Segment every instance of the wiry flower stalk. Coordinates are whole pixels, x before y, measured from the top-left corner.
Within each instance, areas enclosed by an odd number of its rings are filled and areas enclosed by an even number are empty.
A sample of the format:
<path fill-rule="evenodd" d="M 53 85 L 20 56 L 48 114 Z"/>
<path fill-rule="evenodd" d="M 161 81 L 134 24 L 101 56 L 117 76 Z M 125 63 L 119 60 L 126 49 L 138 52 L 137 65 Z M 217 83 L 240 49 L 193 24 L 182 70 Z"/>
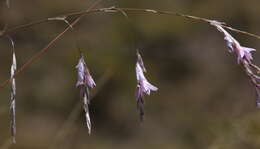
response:
<path fill-rule="evenodd" d="M 260 107 L 260 86 L 259 84 L 260 78 L 258 75 L 260 71 L 259 67 L 253 64 L 252 62 L 253 58 L 251 53 L 252 51 L 256 51 L 255 49 L 241 46 L 239 42 L 234 38 L 222 27 L 220 22 L 214 21 L 213 22 L 212 20 L 211 25 L 215 26 L 218 30 L 224 34 L 224 39 L 226 42 L 228 49 L 229 47 L 229 52 L 234 53 L 236 54 L 237 58 L 237 63 L 242 65 L 243 68 L 250 80 L 250 81 L 254 87 L 256 92 L 256 104 L 259 109 Z"/>
<path fill-rule="evenodd" d="M 137 108 L 139 111 L 140 116 L 140 120 L 143 121 L 144 115 L 144 94 L 150 95 L 150 92 L 152 91 L 156 91 L 159 89 L 153 85 L 149 83 L 144 75 L 144 72 L 146 72 L 146 70 L 144 66 L 143 60 L 142 60 L 141 56 L 137 50 L 137 56 L 136 71 L 137 83 L 136 96 L 137 104 Z"/>
<path fill-rule="evenodd" d="M 16 115 L 15 110 L 16 106 L 15 108 L 16 100 L 15 102 L 16 92 L 16 84 L 14 75 L 16 71 L 17 68 L 16 57 L 14 49 L 14 44 L 12 40 L 11 40 L 13 48 L 12 62 L 11 69 L 10 77 L 11 79 L 11 91 L 10 108 L 10 113 L 11 121 L 10 126 L 11 124 L 11 130 L 12 142 L 15 143 L 16 143 L 15 134 L 16 136 Z"/>
<path fill-rule="evenodd" d="M 78 63 L 76 67 L 77 69 L 78 79 L 76 85 L 79 88 L 80 92 L 80 97 L 83 101 L 83 106 L 85 113 L 86 121 L 88 129 L 89 134 L 91 134 L 91 122 L 89 112 L 89 107 L 90 101 L 89 88 L 94 88 L 92 87 L 96 86 L 96 85 L 89 71 L 85 62 L 83 53 L 81 53 L 81 58 L 80 58 Z"/>

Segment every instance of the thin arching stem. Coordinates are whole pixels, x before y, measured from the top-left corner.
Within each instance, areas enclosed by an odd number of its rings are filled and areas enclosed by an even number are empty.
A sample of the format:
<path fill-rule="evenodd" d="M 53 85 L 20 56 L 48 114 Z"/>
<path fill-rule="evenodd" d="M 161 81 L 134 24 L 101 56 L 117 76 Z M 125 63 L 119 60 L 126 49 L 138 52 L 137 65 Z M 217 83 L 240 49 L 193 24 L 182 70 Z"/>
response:
<path fill-rule="evenodd" d="M 160 15 L 164 15 L 177 16 L 185 18 L 189 20 L 198 21 L 211 24 L 210 23 L 214 21 L 216 22 L 215 20 L 189 15 L 184 14 L 170 11 L 165 11 L 149 9 L 126 8 L 122 8 L 110 7 L 107 8 L 91 9 L 102 0 L 98 1 L 88 9 L 87 10 L 69 13 L 62 15 L 58 16 L 55 18 L 61 17 L 66 18 L 74 16 L 77 16 L 77 19 L 70 24 L 72 26 L 68 26 L 64 31 L 59 34 L 45 47 L 33 56 L 23 65 L 17 71 L 14 76 L 18 75 L 23 71 L 37 59 L 49 50 L 51 46 L 65 34 L 68 30 L 79 22 L 82 17 L 88 14 L 95 13 L 111 13 L 120 12 L 120 13 L 124 12 L 140 14 L 141 13 L 150 13 Z M 20 30 L 31 27 L 38 24 L 44 23 L 50 21 L 54 20 L 50 18 L 46 18 L 48 19 L 37 20 L 39 21 L 32 22 L 11 28 L 3 32 L 0 32 L 0 37 L 6 35 L 13 34 L 19 31 Z M 222 27 L 227 29 L 238 33 L 243 34 L 260 39 L 260 35 L 258 35 L 244 31 L 237 29 L 231 27 L 222 22 L 218 22 Z M 0 88 L 2 88 L 6 86 L 10 80 L 11 79 L 8 79 L 1 84 L 0 83 Z"/>
<path fill-rule="evenodd" d="M 86 15 L 87 14 L 102 12 L 105 13 L 118 12 L 122 13 L 123 12 L 134 13 L 138 14 L 143 13 L 149 13 L 161 15 L 167 15 L 183 17 L 189 20 L 199 21 L 207 23 L 210 23 L 215 20 L 213 20 L 201 17 L 190 15 L 185 14 L 176 12 L 169 11 L 165 11 L 150 9 L 127 8 L 126 8 L 118 8 L 113 6 L 113 7 L 104 8 L 94 9 L 88 9 L 83 11 L 79 11 L 68 13 L 61 15 L 40 20 L 35 21 L 21 25 L 4 30 L 6 31 L 0 32 L 0 37 L 8 34 L 12 34 L 24 29 L 40 24 L 52 21 L 52 19 L 51 18 L 65 17 L 66 18 L 74 16 Z M 222 27 L 235 32 L 243 34 L 260 39 L 260 35 L 255 34 L 244 31 L 228 26 L 224 23 L 220 23 Z"/>

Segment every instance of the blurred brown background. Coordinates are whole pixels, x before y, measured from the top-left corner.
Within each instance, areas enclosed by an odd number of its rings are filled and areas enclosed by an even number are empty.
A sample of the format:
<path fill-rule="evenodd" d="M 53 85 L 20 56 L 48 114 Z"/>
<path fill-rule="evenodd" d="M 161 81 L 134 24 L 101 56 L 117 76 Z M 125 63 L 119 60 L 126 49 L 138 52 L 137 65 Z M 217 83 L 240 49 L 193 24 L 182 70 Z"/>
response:
<path fill-rule="evenodd" d="M 39 149 L 57 148 L 68 149 L 74 148 L 79 149 L 87 148 L 98 149 L 140 149 L 251 149 L 260 149 L 260 111 L 255 106 L 255 98 L 254 91 L 243 71 L 236 63 L 235 57 L 227 51 L 222 34 L 207 24 L 193 21 L 178 17 L 147 14 L 129 14 L 129 22 L 120 14 L 99 14 L 87 15 L 75 28 L 74 32 L 68 32 L 43 56 L 17 77 L 17 144 L 8 146 L 8 138 L 10 138 L 9 117 L 9 102 L 10 86 L 0 90 L 0 148 Z M 236 28 L 259 34 L 259 18 L 260 2 L 256 0 L 217 0 L 105 0 L 98 7 L 108 7 L 113 6 L 122 7 L 145 8 L 174 11 L 223 21 Z M 95 0 L 10 0 L 12 9 L 6 10 L 5 1 L 1 0 L 1 7 L 0 24 L 2 29 L 6 21 L 10 22 L 10 27 L 36 20 L 61 14 L 86 9 Z M 25 63 L 31 56 L 41 49 L 67 26 L 63 22 L 55 21 L 35 26 L 19 31 L 12 35 L 16 47 L 18 67 Z M 90 107 L 93 127 L 92 133 L 89 137 L 76 86 L 76 72 L 75 68 L 79 57 L 75 41 L 86 55 L 86 61 L 97 84 L 97 88 L 92 91 L 93 99 Z M 135 68 L 135 49 L 139 48 L 148 71 L 147 78 L 155 85 L 159 87 L 159 91 L 146 97 L 145 116 L 145 122 L 140 125 L 134 96 L 136 87 Z M 8 78 L 11 60 L 11 52 L 10 43 L 6 38 L 0 38 L 0 82 Z M 260 40 L 233 32 L 232 35 L 244 45 L 260 50 Z M 254 63 L 259 64 L 259 52 L 254 52 Z"/>

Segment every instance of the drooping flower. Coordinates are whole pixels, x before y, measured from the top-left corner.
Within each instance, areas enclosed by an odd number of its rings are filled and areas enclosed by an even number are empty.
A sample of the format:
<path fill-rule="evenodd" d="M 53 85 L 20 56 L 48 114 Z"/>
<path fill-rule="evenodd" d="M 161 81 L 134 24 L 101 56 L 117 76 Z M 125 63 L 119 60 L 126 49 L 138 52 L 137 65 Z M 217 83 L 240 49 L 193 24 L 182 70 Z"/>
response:
<path fill-rule="evenodd" d="M 143 60 L 142 60 L 141 56 L 137 50 L 137 57 L 136 68 L 137 86 L 136 93 L 137 107 L 139 111 L 140 116 L 140 120 L 142 121 L 144 116 L 144 94 L 150 95 L 150 92 L 152 91 L 156 91 L 159 89 L 150 83 L 148 81 L 144 75 L 144 72 L 146 72 L 146 70 L 144 66 Z"/>
<path fill-rule="evenodd" d="M 78 79 L 76 85 L 80 90 L 80 97 L 83 101 L 83 106 L 85 113 L 86 121 L 88 129 L 89 134 L 91 134 L 91 122 L 89 112 L 89 107 L 90 101 L 89 88 L 92 88 L 96 86 L 96 85 L 88 69 L 84 59 L 84 56 L 81 52 L 81 58 L 80 58 L 78 63 L 76 67 L 77 71 Z"/>
<path fill-rule="evenodd" d="M 215 26 L 218 30 L 224 34 L 224 40 L 226 41 L 227 47 L 228 47 L 230 52 L 234 52 L 236 54 L 237 58 L 237 62 L 240 63 L 244 60 L 248 62 L 249 63 L 251 63 L 251 59 L 252 61 L 253 59 L 251 52 L 253 51 L 257 51 L 255 49 L 241 46 L 239 42 L 234 38 L 222 27 L 220 22 L 214 21 L 213 22 L 212 20 L 211 25 Z"/>
<path fill-rule="evenodd" d="M 81 58 L 80 58 L 78 63 L 76 67 L 78 72 L 78 80 L 76 85 L 77 87 L 81 85 L 86 85 L 91 88 L 93 88 L 95 85 L 96 87 L 96 85 L 88 69 L 84 59 L 84 55 L 82 54 L 81 54 Z"/>
<path fill-rule="evenodd" d="M 15 113 L 16 109 L 16 86 L 15 75 L 14 77 L 17 67 L 16 58 L 14 48 L 13 50 L 12 62 L 11 69 L 10 77 L 11 81 L 11 91 L 10 108 L 11 124 L 10 123 L 11 127 L 12 142 L 15 143 L 16 143 L 16 138 L 15 140 L 16 132 L 16 111 Z"/>
<path fill-rule="evenodd" d="M 256 105 L 259 109 L 260 107 L 260 88 L 259 81 L 260 83 L 260 78 L 258 74 L 260 70 L 260 68 L 252 63 L 253 58 L 251 53 L 252 51 L 256 51 L 255 49 L 241 46 L 239 42 L 236 40 L 223 28 L 221 23 L 216 21 L 211 21 L 211 25 L 215 26 L 218 30 L 224 34 L 224 40 L 225 40 L 230 52 L 234 52 L 236 54 L 237 58 L 237 62 L 242 65 L 244 70 L 249 78 L 250 81 L 255 89 L 256 93 Z"/>

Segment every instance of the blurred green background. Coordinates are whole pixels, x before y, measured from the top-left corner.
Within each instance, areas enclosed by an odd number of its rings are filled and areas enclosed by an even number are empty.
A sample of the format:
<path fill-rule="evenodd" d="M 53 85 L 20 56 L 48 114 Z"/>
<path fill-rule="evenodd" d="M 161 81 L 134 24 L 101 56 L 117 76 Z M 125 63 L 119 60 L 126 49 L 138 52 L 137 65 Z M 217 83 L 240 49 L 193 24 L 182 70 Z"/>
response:
<path fill-rule="evenodd" d="M 0 148 L 39 149 L 57 148 L 68 149 L 74 148 L 79 149 L 87 148 L 100 149 L 147 149 L 260 149 L 260 111 L 255 106 L 255 96 L 254 91 L 241 67 L 236 64 L 235 56 L 228 52 L 221 33 L 207 24 L 185 19 L 181 17 L 146 14 L 129 14 L 129 21 L 120 14 L 98 14 L 86 15 L 76 27 L 75 31 L 67 33 L 44 55 L 17 77 L 17 144 L 10 145 L 8 139 L 10 138 L 9 111 L 10 86 L 0 89 Z M 260 34 L 259 26 L 260 22 L 259 18 L 260 2 L 256 0 L 217 0 L 105 0 L 97 7 L 108 7 L 113 6 L 122 7 L 145 8 L 174 11 L 223 21 L 236 28 Z M 2 29 L 6 21 L 10 23 L 10 27 L 52 16 L 86 9 L 95 0 L 11 0 L 11 10 L 6 10 L 5 1 L 1 0 L 0 7 L 0 25 Z M 53 21 L 21 30 L 11 35 L 15 42 L 18 67 L 24 63 L 66 27 L 65 22 Z M 89 137 L 85 121 L 84 113 L 82 109 L 78 91 L 75 85 L 77 77 L 75 68 L 79 57 L 76 42 L 86 55 L 86 62 L 97 84 L 96 88 L 92 92 L 93 98 L 90 108 L 93 127 L 92 133 Z M 159 87 L 159 91 L 146 96 L 145 114 L 145 121 L 140 124 L 135 99 L 136 80 L 135 75 L 135 51 L 138 47 L 141 52 L 145 65 L 148 71 L 147 78 L 155 85 Z M 0 39 L 0 82 L 8 78 L 11 61 L 11 53 L 10 42 L 5 38 Z M 244 45 L 260 50 L 260 40 L 233 32 L 232 35 Z M 254 63 L 259 64 L 259 52 L 254 52 Z"/>

